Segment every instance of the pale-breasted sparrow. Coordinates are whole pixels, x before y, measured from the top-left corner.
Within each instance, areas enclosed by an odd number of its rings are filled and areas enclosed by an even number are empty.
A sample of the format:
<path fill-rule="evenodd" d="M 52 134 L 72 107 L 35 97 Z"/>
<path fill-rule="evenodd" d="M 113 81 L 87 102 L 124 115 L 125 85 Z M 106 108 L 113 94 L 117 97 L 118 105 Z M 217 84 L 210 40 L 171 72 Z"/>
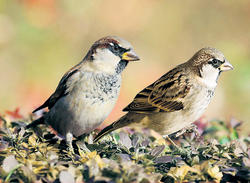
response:
<path fill-rule="evenodd" d="M 218 78 L 221 72 L 233 69 L 233 67 L 225 58 L 222 52 L 219 51 L 214 48 L 203 48 L 196 53 L 191 59 L 184 63 L 179 65 L 164 75 L 159 79 L 138 93 L 134 99 L 123 111 L 128 111 L 128 113 L 121 117 L 121 118 L 105 128 L 95 137 L 95 142 L 103 136 L 112 131 L 125 126 L 132 126 L 152 129 L 162 135 L 168 138 L 168 135 L 178 131 L 188 126 L 199 118 L 203 113 L 207 107 L 214 93 L 217 83 Z"/>
<path fill-rule="evenodd" d="M 33 113 L 41 109 L 48 107 L 49 111 L 40 118 L 27 125 L 27 128 L 32 127 L 45 122 L 52 126 L 58 133 L 66 138 L 67 142 L 71 143 L 73 136 L 77 137 L 89 133 L 99 126 L 107 117 L 113 108 L 117 100 L 120 91 L 121 81 L 121 74 L 127 65 L 129 61 L 134 61 L 139 60 L 139 58 L 134 51 L 130 43 L 121 38 L 114 36 L 107 36 L 95 42 L 90 49 L 87 54 L 81 62 L 66 72 L 60 81 L 54 93 L 46 100 L 44 104 L 37 108 Z"/>

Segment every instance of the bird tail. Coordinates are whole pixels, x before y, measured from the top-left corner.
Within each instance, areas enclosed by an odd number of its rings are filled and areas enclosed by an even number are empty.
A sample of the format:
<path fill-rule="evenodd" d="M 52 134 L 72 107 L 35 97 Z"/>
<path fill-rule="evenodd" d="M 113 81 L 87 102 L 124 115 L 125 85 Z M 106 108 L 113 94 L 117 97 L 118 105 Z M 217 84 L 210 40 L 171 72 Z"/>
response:
<path fill-rule="evenodd" d="M 97 135 L 94 139 L 94 143 L 95 143 L 104 136 L 113 131 L 117 129 L 121 128 L 130 124 L 130 123 L 127 117 L 127 114 L 123 116 L 118 120 L 114 122 L 108 126 L 106 127 L 102 130 Z"/>
<path fill-rule="evenodd" d="M 45 122 L 45 120 L 43 116 L 33 121 L 26 126 L 26 129 L 35 127 L 36 126 L 40 124 L 44 124 Z"/>
<path fill-rule="evenodd" d="M 116 130 L 113 126 L 113 122 L 112 124 L 106 127 L 99 133 L 98 134 L 94 139 L 94 143 L 95 143 L 104 136 L 113 131 Z"/>

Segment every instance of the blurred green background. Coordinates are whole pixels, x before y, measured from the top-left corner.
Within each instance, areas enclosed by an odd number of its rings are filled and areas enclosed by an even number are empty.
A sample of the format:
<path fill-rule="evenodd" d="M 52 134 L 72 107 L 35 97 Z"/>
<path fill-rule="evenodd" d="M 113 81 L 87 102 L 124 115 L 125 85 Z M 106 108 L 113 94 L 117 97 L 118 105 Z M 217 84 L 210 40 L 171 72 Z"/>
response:
<path fill-rule="evenodd" d="M 244 132 L 249 133 L 250 104 L 250 1 L 246 0 L 237 1 L 233 0 L 213 0 L 209 1 L 191 0 L 187 1 L 179 0 L 175 1 L 167 0 L 142 0 L 138 1 L 130 0 L 123 1 L 111 0 L 107 1 L 97 0 L 11 0 L 0 0 L 0 113 L 20 107 L 21 113 L 25 115 L 29 113 L 36 107 L 44 102 L 55 89 L 64 72 L 81 60 L 95 40 L 107 35 L 118 35 L 131 42 L 142 62 L 130 63 L 123 75 L 123 83 L 119 100 L 114 110 L 107 121 L 113 121 L 123 114 L 121 110 L 132 100 L 136 93 L 178 64 L 190 58 L 199 49 L 206 46 L 215 47 L 223 52 L 229 61 L 233 64 L 235 69 L 231 72 L 223 73 L 219 80 L 219 84 L 214 98 L 205 115 L 209 119 L 217 118 L 223 120 L 234 117 L 245 122 Z"/>

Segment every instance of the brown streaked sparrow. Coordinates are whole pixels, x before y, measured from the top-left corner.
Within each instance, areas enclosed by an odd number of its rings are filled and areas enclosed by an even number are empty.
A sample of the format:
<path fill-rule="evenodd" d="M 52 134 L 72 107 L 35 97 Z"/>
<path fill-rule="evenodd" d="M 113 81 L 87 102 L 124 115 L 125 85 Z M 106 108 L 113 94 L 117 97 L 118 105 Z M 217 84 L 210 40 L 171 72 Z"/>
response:
<path fill-rule="evenodd" d="M 147 87 L 137 94 L 134 99 L 123 111 L 127 111 L 127 113 L 118 120 L 105 128 L 96 136 L 94 140 L 95 142 L 108 133 L 119 128 L 126 126 L 148 128 L 152 129 L 160 134 L 164 136 L 174 144 L 168 136 L 168 135 L 176 132 L 188 126 L 198 119 L 203 113 L 207 107 L 214 93 L 217 83 L 218 78 L 221 72 L 233 69 L 233 67 L 225 58 L 222 52 L 219 51 L 214 48 L 207 47 L 200 50 L 188 61 L 175 67 L 152 84 Z"/>
<path fill-rule="evenodd" d="M 60 81 L 54 93 L 46 100 L 44 104 L 37 108 L 33 113 L 41 109 L 48 107 L 49 111 L 40 118 L 30 123 L 27 128 L 33 127 L 39 124 L 46 123 L 50 125 L 61 135 L 65 137 L 67 142 L 71 144 L 73 136 L 78 137 L 84 134 L 88 134 L 100 125 L 107 117 L 113 108 L 117 100 L 120 91 L 121 81 L 121 74 L 127 65 L 129 61 L 134 61 L 139 60 L 139 58 L 134 51 L 130 43 L 121 38 L 114 36 L 107 36 L 95 42 L 90 49 L 87 54 L 81 62 L 66 72 Z"/>

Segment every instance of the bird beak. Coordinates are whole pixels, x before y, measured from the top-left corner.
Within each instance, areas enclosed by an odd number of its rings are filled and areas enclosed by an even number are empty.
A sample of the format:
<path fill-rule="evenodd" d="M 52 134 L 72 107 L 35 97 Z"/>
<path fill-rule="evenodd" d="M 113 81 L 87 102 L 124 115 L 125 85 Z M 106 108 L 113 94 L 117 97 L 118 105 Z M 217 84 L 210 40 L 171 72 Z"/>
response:
<path fill-rule="evenodd" d="M 122 60 L 131 61 L 136 61 L 141 59 L 137 56 L 137 55 L 133 50 L 129 50 L 131 51 L 125 52 L 122 56 Z"/>
<path fill-rule="evenodd" d="M 226 71 L 234 69 L 233 68 L 233 67 L 226 59 L 225 61 L 220 67 L 221 72 L 222 71 Z"/>

